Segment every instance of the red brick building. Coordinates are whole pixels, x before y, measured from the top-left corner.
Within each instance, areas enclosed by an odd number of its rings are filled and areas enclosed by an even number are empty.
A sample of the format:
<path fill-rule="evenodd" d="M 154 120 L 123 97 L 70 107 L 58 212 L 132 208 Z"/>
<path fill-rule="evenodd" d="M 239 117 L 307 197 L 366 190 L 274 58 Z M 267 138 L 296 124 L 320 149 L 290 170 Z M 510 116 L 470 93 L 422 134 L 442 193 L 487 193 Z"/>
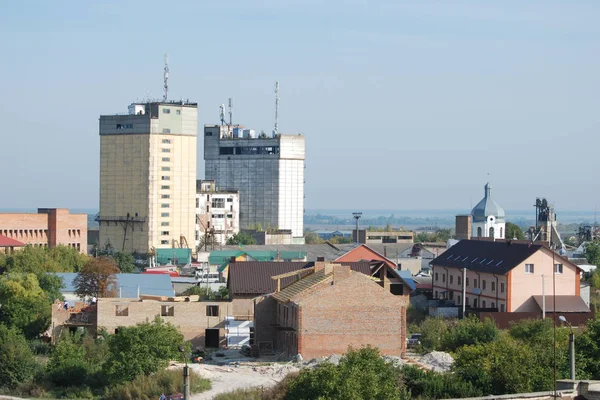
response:
<path fill-rule="evenodd" d="M 347 266 L 321 263 L 317 263 L 311 273 L 275 293 L 271 296 L 276 302 L 276 324 L 277 331 L 275 347 L 291 356 L 298 354 L 307 359 L 345 353 L 349 346 L 357 348 L 368 345 L 379 348 L 382 354 L 400 356 L 405 353 L 407 296 L 398 296 L 391 293 L 389 289 L 375 281 L 367 275 L 352 270 Z M 294 272 L 273 277 L 273 279 L 284 279 L 290 276 Z"/>
<path fill-rule="evenodd" d="M 0 234 L 10 239 L 16 240 L 28 245 L 53 248 L 59 245 L 66 245 L 77 249 L 82 253 L 87 254 L 87 214 L 70 214 L 68 209 L 54 208 L 40 208 L 37 213 L 0 213 Z"/>

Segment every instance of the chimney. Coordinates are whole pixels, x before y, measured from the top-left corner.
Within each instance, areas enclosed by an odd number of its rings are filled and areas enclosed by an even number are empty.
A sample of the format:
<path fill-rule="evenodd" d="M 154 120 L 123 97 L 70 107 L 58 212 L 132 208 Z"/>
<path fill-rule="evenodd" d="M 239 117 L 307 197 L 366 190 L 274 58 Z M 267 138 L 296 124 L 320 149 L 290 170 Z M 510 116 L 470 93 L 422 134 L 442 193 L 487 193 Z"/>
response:
<path fill-rule="evenodd" d="M 318 257 L 316 262 L 314 264 L 314 272 L 317 272 L 325 269 L 325 266 L 326 264 L 324 260 L 324 257 Z"/>
<path fill-rule="evenodd" d="M 329 264 L 332 266 L 333 272 L 333 282 L 334 286 L 337 282 L 342 280 L 350 276 L 352 273 L 350 266 L 337 265 Z"/>

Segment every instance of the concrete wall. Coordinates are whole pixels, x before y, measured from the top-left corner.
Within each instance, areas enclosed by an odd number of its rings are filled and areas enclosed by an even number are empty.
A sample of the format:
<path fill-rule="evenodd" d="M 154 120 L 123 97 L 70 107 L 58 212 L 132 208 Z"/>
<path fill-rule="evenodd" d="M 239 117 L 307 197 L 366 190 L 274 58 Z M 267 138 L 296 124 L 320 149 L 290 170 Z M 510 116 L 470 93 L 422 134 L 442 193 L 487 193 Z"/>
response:
<path fill-rule="evenodd" d="M 118 219 L 129 215 L 145 222 L 129 223 L 126 238 L 123 224 L 116 221 L 110 222 L 100 221 L 100 245 L 105 244 L 109 239 L 116 248 L 131 252 L 146 253 L 151 247 L 166 248 L 173 246 L 173 239 L 180 243 L 182 235 L 194 249 L 195 222 L 197 106 L 174 104 L 152 104 L 154 119 L 147 115 L 113 115 L 100 117 L 100 218 Z M 115 129 L 119 125 L 127 128 Z"/>
<path fill-rule="evenodd" d="M 0 234 L 27 244 L 35 246 L 40 246 L 52 248 L 58 245 L 63 245 L 76 248 L 83 254 L 87 253 L 87 214 L 70 214 L 68 209 L 44 208 L 39 208 L 37 214 L 33 213 L 0 213 Z"/>
<path fill-rule="evenodd" d="M 194 346 L 205 346 L 205 329 L 219 329 L 220 345 L 225 346 L 225 317 L 231 312 L 231 302 L 163 302 L 146 300 L 140 301 L 136 299 L 99 299 L 97 307 L 97 327 L 106 329 L 108 333 L 114 333 L 120 326 L 131 326 L 153 320 L 157 315 L 161 316 L 163 306 L 173 307 L 173 315 L 160 317 L 166 322 L 171 322 L 183 334 L 186 341 L 191 341 Z M 219 316 L 207 316 L 207 306 L 217 306 L 219 310 Z M 127 315 L 117 316 L 117 305 L 121 310 L 128 309 Z"/>
<path fill-rule="evenodd" d="M 298 301 L 298 351 L 305 359 L 345 353 L 350 345 L 356 348 L 369 344 L 378 347 L 383 354 L 400 356 L 404 349 L 405 335 L 405 315 L 402 311 L 405 300 L 391 294 L 362 274 L 354 272 L 351 276 Z"/>

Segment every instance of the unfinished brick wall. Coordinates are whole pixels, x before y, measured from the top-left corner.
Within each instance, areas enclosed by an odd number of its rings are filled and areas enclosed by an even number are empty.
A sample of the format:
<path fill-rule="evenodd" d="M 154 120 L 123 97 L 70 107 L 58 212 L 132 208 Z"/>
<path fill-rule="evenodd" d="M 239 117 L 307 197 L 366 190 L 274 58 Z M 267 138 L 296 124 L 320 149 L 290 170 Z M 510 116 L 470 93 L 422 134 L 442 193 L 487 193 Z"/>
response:
<path fill-rule="evenodd" d="M 275 342 L 277 333 L 276 324 L 277 302 L 269 295 L 260 297 L 255 300 L 255 312 L 254 316 L 255 338 L 257 342 Z"/>
<path fill-rule="evenodd" d="M 254 300 L 255 296 L 235 296 L 232 300 L 231 305 L 232 303 L 232 310 L 231 315 L 236 317 L 243 318 L 241 317 L 252 319 L 254 315 Z"/>
<path fill-rule="evenodd" d="M 169 322 L 178 328 L 183 335 L 185 340 L 191 342 L 193 346 L 200 346 L 205 347 L 205 329 L 219 329 L 219 347 L 226 347 L 225 328 L 225 319 L 232 307 L 231 302 L 163 302 L 148 300 L 140 301 L 136 299 L 98 299 L 97 322 L 98 329 L 103 328 L 109 333 L 114 333 L 117 328 L 124 326 L 131 326 L 148 321 L 152 321 L 158 314 L 165 322 Z M 208 315 L 207 306 L 218 306 L 218 316 Z M 173 307 L 172 311 L 162 306 Z"/>
<path fill-rule="evenodd" d="M 403 296 L 395 296 L 361 273 L 353 273 L 349 278 L 335 281 L 335 284 L 314 292 L 297 300 L 298 307 L 298 332 L 297 345 L 298 351 L 305 359 L 345 353 L 350 345 L 355 348 L 370 345 L 379 348 L 382 354 L 400 356 L 405 349 L 405 334 L 406 315 L 403 307 L 406 301 Z"/>

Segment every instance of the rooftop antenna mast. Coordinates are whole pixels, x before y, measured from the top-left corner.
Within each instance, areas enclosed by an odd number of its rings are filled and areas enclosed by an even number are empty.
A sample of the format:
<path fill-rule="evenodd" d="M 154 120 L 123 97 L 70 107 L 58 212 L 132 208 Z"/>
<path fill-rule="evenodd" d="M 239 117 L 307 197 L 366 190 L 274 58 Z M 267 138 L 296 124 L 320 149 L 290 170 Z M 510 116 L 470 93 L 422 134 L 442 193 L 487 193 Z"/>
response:
<path fill-rule="evenodd" d="M 168 78 L 169 74 L 168 59 L 168 55 L 166 52 L 164 55 L 164 64 L 165 62 L 164 71 L 164 87 L 163 102 L 166 102 L 168 97 Z"/>
<path fill-rule="evenodd" d="M 278 122 L 278 118 L 279 100 L 279 84 L 277 80 L 275 83 L 275 117 L 274 132 L 273 130 L 274 136 L 275 136 L 279 134 Z"/>
<path fill-rule="evenodd" d="M 232 98 L 229 98 L 229 104 L 228 102 L 229 108 L 229 124 L 230 126 L 233 125 L 232 122 L 232 117 L 233 107 Z"/>
<path fill-rule="evenodd" d="M 220 116 L 221 126 L 225 125 L 225 105 L 223 104 L 221 104 L 219 108 L 220 108 Z"/>

